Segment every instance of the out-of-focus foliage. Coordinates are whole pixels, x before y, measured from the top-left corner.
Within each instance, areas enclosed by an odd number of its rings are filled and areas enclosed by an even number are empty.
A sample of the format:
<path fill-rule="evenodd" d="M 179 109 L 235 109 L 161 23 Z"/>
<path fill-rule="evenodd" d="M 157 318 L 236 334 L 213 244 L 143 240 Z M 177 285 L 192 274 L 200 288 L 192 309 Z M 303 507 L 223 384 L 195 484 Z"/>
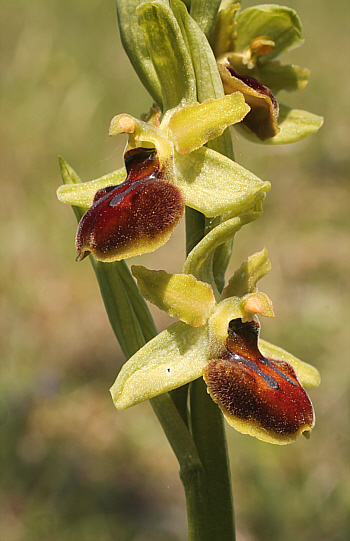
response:
<path fill-rule="evenodd" d="M 125 110 L 138 117 L 151 103 L 130 66 L 118 39 L 114 1 L 14 0 L 2 6 L 2 226 L 2 289 L 1 464 L 2 468 L 1 539 L 8 541 L 183 541 L 186 536 L 185 502 L 176 462 L 148 403 L 117 413 L 107 392 L 123 359 L 108 322 L 89 261 L 75 265 L 74 239 L 76 223 L 72 211 L 56 201 L 55 190 L 61 182 L 56 156 L 61 153 L 86 181 L 122 166 L 123 141 L 107 138 L 108 123 L 115 114 Z M 339 0 L 335 9 L 325 0 L 314 3 L 290 0 L 283 2 L 297 10 L 303 22 L 306 41 L 302 48 L 292 52 L 294 62 L 311 67 L 310 83 L 302 93 L 288 96 L 288 104 L 326 116 L 325 124 L 319 134 L 285 148 L 261 148 L 236 138 L 235 147 L 238 162 L 272 184 L 262 219 L 237 234 L 231 271 L 253 252 L 267 246 L 272 264 L 270 275 L 264 279 L 264 290 L 274 301 L 276 319 L 263 322 L 264 337 L 316 365 L 323 375 L 320 389 L 310 392 L 317 414 L 317 424 L 309 442 L 303 439 L 288 448 L 269 446 L 228 429 L 239 541 L 341 541 L 349 536 L 347 517 L 350 501 L 346 480 L 349 474 L 348 408 L 349 377 L 349 250 L 347 238 L 349 155 L 349 30 L 344 23 L 349 12 L 348 1 Z M 183 235 L 179 227 L 169 243 L 156 252 L 133 261 L 139 264 L 179 273 L 184 258 Z M 170 323 L 155 308 L 154 312 L 159 331 Z M 258 2 L 246 1 L 244 7 Z"/>

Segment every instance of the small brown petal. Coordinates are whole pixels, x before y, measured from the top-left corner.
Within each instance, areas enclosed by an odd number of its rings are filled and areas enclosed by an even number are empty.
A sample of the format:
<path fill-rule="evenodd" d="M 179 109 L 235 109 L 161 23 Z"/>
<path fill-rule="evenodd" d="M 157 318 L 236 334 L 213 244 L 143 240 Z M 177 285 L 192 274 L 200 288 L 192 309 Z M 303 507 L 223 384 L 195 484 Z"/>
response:
<path fill-rule="evenodd" d="M 231 321 L 225 352 L 218 359 L 210 361 L 204 369 L 204 378 L 207 384 L 208 390 L 214 401 L 218 403 L 228 421 L 237 429 L 244 433 L 248 433 L 268 442 L 283 444 L 294 441 L 298 435 L 304 432 L 310 432 L 314 425 L 314 417 L 313 408 L 308 396 L 298 381 L 295 371 L 287 362 L 267 359 L 259 352 L 257 343 L 259 330 L 258 324 L 254 322 L 242 323 L 240 319 Z"/>
<path fill-rule="evenodd" d="M 280 130 L 277 123 L 279 112 L 279 107 L 276 99 L 270 89 L 252 77 L 241 76 L 230 66 L 226 67 L 221 64 L 217 64 L 224 88 L 225 94 L 229 94 L 238 91 L 243 93 L 246 103 L 251 107 L 251 111 L 246 115 L 242 122 L 246 126 L 258 137 L 263 141 L 275 136 Z"/>
<path fill-rule="evenodd" d="M 184 204 L 182 194 L 176 186 L 164 180 L 155 149 L 137 148 L 129 151 L 125 154 L 125 163 L 128 175 L 125 181 L 118 186 L 112 186 L 99 190 L 96 194 L 92 205 L 82 218 L 79 224 L 76 238 L 77 258 L 78 262 L 91 252 L 98 260 L 107 261 L 119 260 L 129 257 L 152 251 L 166 242 L 177 224 L 184 210 Z"/>

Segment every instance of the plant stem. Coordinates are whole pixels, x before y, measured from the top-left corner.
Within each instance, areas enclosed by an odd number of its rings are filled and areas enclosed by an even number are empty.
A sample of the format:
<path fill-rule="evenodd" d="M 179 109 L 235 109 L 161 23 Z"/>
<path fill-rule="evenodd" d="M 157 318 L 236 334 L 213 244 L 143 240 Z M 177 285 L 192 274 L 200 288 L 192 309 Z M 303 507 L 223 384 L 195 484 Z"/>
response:
<path fill-rule="evenodd" d="M 189 534 L 190 541 L 234 541 L 235 535 L 233 504 L 229 464 L 225 432 L 222 414 L 207 392 L 203 379 L 198 379 L 190 384 L 190 426 L 194 442 L 204 471 L 197 472 L 197 477 L 193 484 L 197 483 L 197 489 L 194 495 L 186 484 L 187 479 L 182 478 L 186 494 L 188 516 Z M 205 236 L 205 217 L 200 213 L 192 209 L 186 209 L 186 237 L 187 253 Z"/>
<path fill-rule="evenodd" d="M 229 463 L 223 417 L 218 407 L 213 401 L 207 392 L 206 386 L 203 379 L 199 379 L 191 383 L 190 390 L 191 428 L 194 441 L 202 464 L 204 468 L 207 487 L 205 494 L 209 520 L 207 518 L 207 531 L 205 539 L 212 541 L 218 540 L 223 541 L 234 541 L 235 535 L 233 504 Z"/>

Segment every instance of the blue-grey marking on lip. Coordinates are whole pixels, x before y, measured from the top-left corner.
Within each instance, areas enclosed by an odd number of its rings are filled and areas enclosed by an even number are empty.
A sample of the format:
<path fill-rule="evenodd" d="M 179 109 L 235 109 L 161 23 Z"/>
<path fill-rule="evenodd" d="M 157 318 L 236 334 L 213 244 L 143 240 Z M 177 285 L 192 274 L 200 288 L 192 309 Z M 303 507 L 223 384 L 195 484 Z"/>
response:
<path fill-rule="evenodd" d="M 115 207 L 119 205 L 123 200 L 125 196 L 136 188 L 149 180 L 153 180 L 157 178 L 155 174 L 150 175 L 150 176 L 134 182 L 130 184 L 130 186 L 124 191 L 114 196 L 112 200 L 110 201 L 109 206 L 111 207 Z"/>

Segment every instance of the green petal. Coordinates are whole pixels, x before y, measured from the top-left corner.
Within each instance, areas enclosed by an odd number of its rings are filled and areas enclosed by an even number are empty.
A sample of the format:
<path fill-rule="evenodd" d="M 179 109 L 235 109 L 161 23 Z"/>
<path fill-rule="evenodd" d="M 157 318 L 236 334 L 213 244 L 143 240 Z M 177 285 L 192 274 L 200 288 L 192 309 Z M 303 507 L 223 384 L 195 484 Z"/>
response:
<path fill-rule="evenodd" d="M 271 5 L 266 4 L 245 9 L 238 14 L 236 30 L 237 34 L 236 46 L 236 50 L 240 50 L 250 45 L 251 41 L 255 38 L 263 35 L 267 36 L 276 43 L 273 51 L 261 60 L 261 62 L 274 59 L 282 53 L 294 48 L 301 44 L 303 41 L 302 29 L 300 20 L 296 12 L 291 8 L 271 4 Z"/>
<path fill-rule="evenodd" d="M 212 229 L 193 249 L 188 256 L 184 265 L 182 272 L 186 274 L 192 274 L 199 280 L 211 284 L 216 295 L 220 297 L 216 287 L 213 272 L 213 255 L 216 248 L 226 242 L 232 239 L 236 232 L 240 230 L 242 226 L 255 220 L 262 214 L 262 201 L 265 195 L 260 192 L 256 197 L 255 205 L 248 211 L 240 216 L 231 218 L 228 215 L 226 220 Z"/>
<path fill-rule="evenodd" d="M 116 186 L 122 183 L 126 177 L 126 171 L 124 167 L 120 169 L 102 177 L 96 180 L 77 184 L 66 184 L 59 187 L 57 191 L 57 196 L 60 201 L 64 203 L 85 208 L 89 208 L 97 191 L 102 188 L 109 186 Z"/>
<path fill-rule="evenodd" d="M 179 0 L 171 0 L 171 6 L 179 24 L 192 60 L 195 73 L 197 92 L 197 101 L 200 103 L 210 98 L 222 98 L 224 95 L 221 79 L 218 72 L 215 58 L 212 50 L 205 36 L 196 23 L 187 11 L 183 3 Z M 234 160 L 234 157 L 231 134 L 227 129 L 221 136 L 213 140 L 209 141 L 207 146 Z"/>
<path fill-rule="evenodd" d="M 242 124 L 238 124 L 234 127 L 247 139 L 256 143 L 271 145 L 275 145 L 291 143 L 299 141 L 308 136 L 318 131 L 318 129 L 323 125 L 323 118 L 307 111 L 302 110 L 292 109 L 285 105 L 281 104 L 280 105 L 278 121 L 279 133 L 275 136 L 269 139 L 262 141 L 257 137 L 247 128 Z"/>
<path fill-rule="evenodd" d="M 260 252 L 258 252 L 248 258 L 234 274 L 223 291 L 222 298 L 224 299 L 233 296 L 237 296 L 241 297 L 249 293 L 253 293 L 257 290 L 256 283 L 262 278 L 267 275 L 271 268 L 271 265 L 266 248 Z"/>
<path fill-rule="evenodd" d="M 175 160 L 177 175 L 177 184 L 181 189 L 185 199 L 186 205 L 203 213 L 208 217 L 216 216 L 228 212 L 234 212 L 236 216 L 252 206 L 258 194 L 269 191 L 271 184 L 262 181 L 250 172 L 228 158 L 210 149 L 203 147 L 185 156 L 175 153 Z"/>
<path fill-rule="evenodd" d="M 259 338 L 259 348 L 262 354 L 266 357 L 275 360 L 280 360 L 288 362 L 292 366 L 296 373 L 300 382 L 303 387 L 317 387 L 320 385 L 321 379 L 319 371 L 313 366 L 300 360 L 283 349 Z"/>
<path fill-rule="evenodd" d="M 117 0 L 117 11 L 120 34 L 123 46 L 133 66 L 141 81 L 156 103 L 162 108 L 162 95 L 161 86 L 148 48 L 145 41 L 144 36 L 138 24 L 137 7 L 145 0 Z"/>
<path fill-rule="evenodd" d="M 311 70 L 295 65 L 281 65 L 279 61 L 271 61 L 273 62 L 258 63 L 257 67 L 256 78 L 265 85 L 275 94 L 282 90 L 291 91 L 302 90 L 308 83 L 308 78 Z M 254 77 L 254 73 L 250 76 Z"/>
<path fill-rule="evenodd" d="M 149 342 L 136 353 L 122 368 L 120 373 L 111 389 L 112 398 L 117 409 L 124 409 L 138 403 L 179 387 L 202 376 L 203 368 L 208 361 L 208 327 L 192 328 L 181 321 L 172 325 Z"/>
<path fill-rule="evenodd" d="M 218 10 L 220 6 L 221 0 L 191 0 L 190 13 L 191 16 L 197 23 L 202 32 L 208 36 L 210 33 L 214 25 Z"/>
<path fill-rule="evenodd" d="M 127 133 L 129 138 L 129 148 L 134 148 L 140 146 L 144 147 L 153 145 L 157 150 L 157 154 L 161 168 L 165 164 L 169 164 L 171 158 L 173 154 L 173 145 L 170 141 L 158 127 L 152 124 L 137 119 L 127 114 L 123 113 L 115 116 L 111 121 L 109 129 L 109 136 L 120 135 L 118 134 Z"/>
<path fill-rule="evenodd" d="M 132 273 L 137 280 L 140 292 L 143 297 L 171 316 L 176 317 L 188 324 L 195 327 L 204 325 L 210 316 L 216 303 L 211 285 L 198 281 L 194 276 L 181 274 L 169 274 L 163 270 L 157 271 L 153 270 L 149 270 L 142 266 L 131 266 Z"/>
<path fill-rule="evenodd" d="M 161 87 L 163 106 L 163 112 L 185 103 L 196 101 L 195 78 L 192 63 L 178 24 L 170 8 L 160 1 L 143 3 L 137 8 L 138 20 Z"/>
<path fill-rule="evenodd" d="M 214 139 L 222 134 L 227 127 L 241 121 L 251 109 L 245 102 L 244 96 L 239 91 L 219 99 L 210 99 L 206 100 L 202 103 L 197 103 L 183 107 L 173 113 L 168 124 L 168 130 L 178 152 L 182 154 L 186 154 L 201 147 L 208 141 Z"/>

